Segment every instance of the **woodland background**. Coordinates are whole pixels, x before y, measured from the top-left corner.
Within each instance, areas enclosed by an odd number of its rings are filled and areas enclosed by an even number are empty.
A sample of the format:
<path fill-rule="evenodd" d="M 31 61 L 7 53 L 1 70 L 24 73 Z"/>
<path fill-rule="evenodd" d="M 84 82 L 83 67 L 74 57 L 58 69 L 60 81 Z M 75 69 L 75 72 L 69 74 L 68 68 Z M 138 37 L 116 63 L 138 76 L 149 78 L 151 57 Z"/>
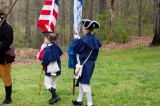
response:
<path fill-rule="evenodd" d="M 91 81 L 93 100 L 95 106 L 160 106 L 160 72 L 159 74 L 160 66 L 160 47 L 145 47 L 150 43 L 154 35 L 159 35 L 159 40 L 160 40 L 160 16 L 160 7 L 157 13 L 157 1 L 159 1 L 159 8 L 160 6 L 160 0 L 83 0 L 83 18 L 93 19 L 97 21 L 101 24 L 101 28 L 95 31 L 96 35 L 104 45 L 101 47 L 93 76 Z M 41 68 L 40 61 L 36 57 L 40 47 L 43 41 L 43 36 L 41 30 L 37 26 L 37 21 L 44 2 L 44 0 L 18 0 L 7 20 L 10 23 L 14 30 L 14 45 L 16 48 L 16 58 L 12 68 L 13 90 L 13 96 L 12 94 L 13 104 L 10 106 L 48 106 L 47 102 L 50 94 L 42 85 L 41 96 L 37 96 L 39 87 Z M 73 0 L 59 0 L 59 12 L 58 21 L 56 27 L 56 32 L 60 34 L 59 38 L 57 42 L 62 48 L 64 52 L 62 59 L 62 76 L 58 80 L 57 92 L 63 100 L 53 105 L 58 106 L 72 106 L 71 100 L 77 99 L 78 89 L 76 88 L 75 96 L 72 96 L 73 69 L 68 69 L 68 59 L 67 48 L 73 37 L 74 30 L 73 29 Z M 0 0 L 0 7 L 5 9 L 6 12 L 13 0 Z M 0 80 L 0 101 L 3 101 L 5 96 L 5 91 L 2 80 Z M 86 105 L 86 98 L 84 98 L 83 104 Z M 145 44 L 145 46 L 141 46 L 141 44 Z M 154 40 L 158 41 L 160 46 L 160 41 Z M 118 49 L 124 49 L 122 50 L 116 50 Z"/>
<path fill-rule="evenodd" d="M 99 22 L 101 26 L 101 28 L 95 31 L 96 36 L 105 44 L 110 43 L 108 42 L 113 41 L 121 43 L 125 43 L 128 39 L 129 36 L 152 36 L 154 35 L 156 19 L 156 1 L 158 0 L 83 0 L 83 18 L 91 19 L 95 20 Z M 40 29 L 37 26 L 37 21 L 39 17 L 40 13 L 41 10 L 43 6 L 44 0 L 18 0 L 7 20 L 10 23 L 14 30 L 14 46 L 18 48 L 28 47 L 33 48 L 39 48 L 41 44 L 43 41 L 43 36 Z M 59 14 L 56 26 L 55 32 L 60 34 L 59 38 L 57 42 L 60 46 L 68 46 L 73 37 L 74 30 L 73 29 L 73 0 L 59 0 Z M 7 11 L 12 2 L 12 0 L 0 0 L 0 6 L 1 8 L 5 8 L 5 11 Z M 81 34 L 82 36 L 82 32 L 81 30 Z"/>

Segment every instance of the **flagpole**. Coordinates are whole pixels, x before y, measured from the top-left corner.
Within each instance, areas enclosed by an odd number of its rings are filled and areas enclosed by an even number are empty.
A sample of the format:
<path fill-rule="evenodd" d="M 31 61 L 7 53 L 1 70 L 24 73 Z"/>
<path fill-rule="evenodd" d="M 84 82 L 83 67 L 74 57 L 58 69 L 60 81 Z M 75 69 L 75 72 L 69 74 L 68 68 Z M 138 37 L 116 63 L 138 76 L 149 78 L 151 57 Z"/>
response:
<path fill-rule="evenodd" d="M 43 73 L 43 69 L 41 69 L 40 77 L 39 88 L 38 94 L 40 97 L 40 95 L 42 84 Z"/>
<path fill-rule="evenodd" d="M 80 38 L 79 34 L 81 25 L 82 15 L 82 1 L 84 0 L 74 0 L 73 12 L 74 16 L 73 14 L 74 18 L 74 29 L 76 36 L 77 34 L 79 39 Z M 73 92 L 72 92 L 74 96 L 75 92 L 75 78 L 73 78 Z M 76 59 L 74 64 L 75 66 L 76 64 Z M 74 69 L 74 75 L 75 73 L 75 67 Z"/>
<path fill-rule="evenodd" d="M 53 11 L 54 9 L 54 4 L 55 0 L 53 0 L 51 9 L 51 13 L 48 25 L 49 26 L 50 26 L 51 23 Z M 51 29 L 51 28 L 49 27 L 48 30 L 50 33 Z"/>
<path fill-rule="evenodd" d="M 72 85 L 72 95 L 74 96 L 75 95 L 75 78 L 73 77 L 73 85 Z M 73 20 L 75 21 L 74 19 L 74 6 L 75 6 L 75 0 L 72 1 L 73 2 Z M 75 65 L 77 64 L 75 63 L 76 59 L 74 58 L 74 71 L 73 71 L 73 76 L 74 76 L 75 73 Z M 73 27 L 74 27 L 74 22 L 73 22 Z M 73 32 L 72 32 L 73 33 Z M 74 35 L 74 34 L 73 34 Z"/>

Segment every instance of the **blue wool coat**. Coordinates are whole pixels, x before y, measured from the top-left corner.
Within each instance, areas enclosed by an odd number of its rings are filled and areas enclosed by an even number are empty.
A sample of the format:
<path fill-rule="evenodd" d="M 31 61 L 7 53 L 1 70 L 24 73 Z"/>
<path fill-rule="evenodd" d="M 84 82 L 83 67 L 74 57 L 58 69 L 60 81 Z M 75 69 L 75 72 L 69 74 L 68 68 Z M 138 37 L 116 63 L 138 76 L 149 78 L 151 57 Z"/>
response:
<path fill-rule="evenodd" d="M 56 76 L 61 75 L 61 63 L 60 57 L 63 53 L 61 49 L 60 49 L 58 45 L 57 45 L 53 42 L 51 46 L 47 46 L 44 50 L 44 54 L 42 58 L 42 66 L 43 66 L 47 67 L 51 61 L 52 62 L 57 61 L 58 65 L 60 69 L 60 72 L 59 70 L 56 74 L 58 75 Z M 51 73 L 48 73 L 46 69 L 45 74 L 47 76 L 51 76 Z"/>
<path fill-rule="evenodd" d="M 74 40 L 70 43 L 68 50 L 68 57 L 69 55 L 68 64 L 68 68 L 74 69 L 75 67 L 76 62 L 77 64 L 76 53 L 73 49 L 73 46 Z"/>
<path fill-rule="evenodd" d="M 85 64 L 84 63 L 82 74 L 80 78 L 78 80 L 80 83 L 85 84 L 90 84 L 90 80 L 93 72 L 94 71 L 95 63 L 96 60 L 99 52 L 99 48 L 102 46 L 98 39 L 91 33 L 88 33 L 85 35 L 80 39 L 74 40 L 72 45 L 75 52 L 79 54 L 80 62 L 81 66 L 85 60 L 88 56 L 91 50 L 93 49 L 93 50 L 89 58 Z"/>

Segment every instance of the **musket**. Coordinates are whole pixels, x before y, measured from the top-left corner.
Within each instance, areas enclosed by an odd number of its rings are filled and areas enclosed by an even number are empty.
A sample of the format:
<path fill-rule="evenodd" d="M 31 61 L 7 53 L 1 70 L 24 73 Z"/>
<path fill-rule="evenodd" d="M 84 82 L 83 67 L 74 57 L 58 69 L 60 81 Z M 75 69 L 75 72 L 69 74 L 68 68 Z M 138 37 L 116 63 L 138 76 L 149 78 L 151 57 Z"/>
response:
<path fill-rule="evenodd" d="M 5 18 L 4 16 L 0 23 L 0 27 L 2 24 L 6 19 L 9 14 L 12 10 L 17 1 L 18 0 L 14 0 L 14 2 L 13 2 L 5 16 Z"/>
<path fill-rule="evenodd" d="M 39 90 L 38 95 L 40 96 L 41 89 L 42 85 L 42 81 L 43 73 L 43 69 L 41 69 L 40 79 L 39 86 Z"/>

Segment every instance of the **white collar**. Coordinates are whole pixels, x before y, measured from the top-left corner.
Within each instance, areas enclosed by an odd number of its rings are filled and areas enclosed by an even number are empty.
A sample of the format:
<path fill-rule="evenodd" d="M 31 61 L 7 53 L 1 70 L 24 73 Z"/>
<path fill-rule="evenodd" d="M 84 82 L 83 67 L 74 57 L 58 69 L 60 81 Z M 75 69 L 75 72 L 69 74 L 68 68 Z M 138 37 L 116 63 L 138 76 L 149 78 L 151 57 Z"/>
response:
<path fill-rule="evenodd" d="M 51 46 L 53 44 L 48 44 L 48 46 Z"/>

